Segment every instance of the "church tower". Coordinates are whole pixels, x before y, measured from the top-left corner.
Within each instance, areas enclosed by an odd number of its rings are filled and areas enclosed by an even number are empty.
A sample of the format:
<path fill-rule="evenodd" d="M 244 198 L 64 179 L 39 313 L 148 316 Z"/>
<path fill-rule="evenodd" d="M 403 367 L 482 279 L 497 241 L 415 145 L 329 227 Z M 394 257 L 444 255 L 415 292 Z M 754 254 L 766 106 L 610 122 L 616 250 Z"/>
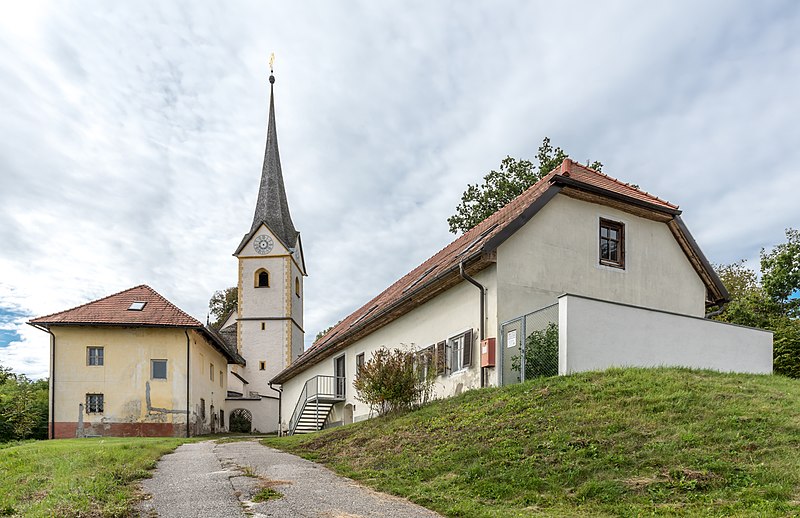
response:
<path fill-rule="evenodd" d="M 283 181 L 276 129 L 274 101 L 274 76 L 270 73 L 270 99 L 266 145 L 258 197 L 251 226 L 233 255 L 238 258 L 238 304 L 236 316 L 236 341 L 238 352 L 246 361 L 246 366 L 237 368 L 235 374 L 243 383 L 242 395 L 238 406 L 249 409 L 252 414 L 252 427 L 261 432 L 272 432 L 278 428 L 278 393 L 269 387 L 269 381 L 302 353 L 304 348 L 303 313 L 303 279 L 306 274 L 300 236 L 291 219 Z M 234 409 L 238 405 L 229 400 L 228 409 Z"/>

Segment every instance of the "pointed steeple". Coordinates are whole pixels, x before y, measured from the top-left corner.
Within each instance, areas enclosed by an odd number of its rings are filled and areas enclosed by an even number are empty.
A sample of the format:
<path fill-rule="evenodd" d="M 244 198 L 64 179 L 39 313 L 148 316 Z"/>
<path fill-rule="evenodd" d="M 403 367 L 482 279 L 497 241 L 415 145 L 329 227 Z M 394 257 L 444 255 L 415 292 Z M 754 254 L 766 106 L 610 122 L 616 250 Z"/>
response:
<path fill-rule="evenodd" d="M 272 70 L 269 78 L 270 84 L 270 100 L 266 147 L 262 170 L 261 181 L 250 234 L 254 232 L 263 222 L 290 248 L 295 247 L 298 234 L 291 219 L 283 181 L 276 130 L 273 89 L 275 80 Z"/>

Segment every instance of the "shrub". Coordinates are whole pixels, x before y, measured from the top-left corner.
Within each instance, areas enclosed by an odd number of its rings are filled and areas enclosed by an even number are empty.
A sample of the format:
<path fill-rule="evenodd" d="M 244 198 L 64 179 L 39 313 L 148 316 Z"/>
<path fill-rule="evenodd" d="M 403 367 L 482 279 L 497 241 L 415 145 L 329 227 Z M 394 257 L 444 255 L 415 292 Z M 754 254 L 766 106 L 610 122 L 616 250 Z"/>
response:
<path fill-rule="evenodd" d="M 524 352 L 525 358 L 525 379 L 529 380 L 537 377 L 554 376 L 558 374 L 558 325 L 552 322 L 544 329 L 532 332 L 526 341 L 526 347 Z M 521 371 L 521 356 L 512 356 L 511 362 L 513 371 Z"/>
<path fill-rule="evenodd" d="M 372 356 L 357 372 L 354 381 L 354 386 L 358 394 L 357 399 L 369 405 L 372 411 L 380 415 L 412 409 L 425 401 L 430 394 L 433 379 L 416 353 L 397 349 L 379 348 Z"/>

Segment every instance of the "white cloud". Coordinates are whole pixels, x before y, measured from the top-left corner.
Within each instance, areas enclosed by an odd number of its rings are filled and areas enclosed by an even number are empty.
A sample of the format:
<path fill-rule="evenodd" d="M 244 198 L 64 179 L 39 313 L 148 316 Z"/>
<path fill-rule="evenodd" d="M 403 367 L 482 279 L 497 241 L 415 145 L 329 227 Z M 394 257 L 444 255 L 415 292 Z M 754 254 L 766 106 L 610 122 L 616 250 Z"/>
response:
<path fill-rule="evenodd" d="M 308 339 L 366 301 L 452 239 L 445 224 L 467 182 L 475 182 L 507 154 L 531 158 L 546 134 L 580 160 L 601 159 L 607 172 L 682 205 L 684 217 L 712 262 L 756 257 L 759 248 L 782 240 L 784 227 L 800 222 L 797 128 L 792 116 L 800 111 L 800 44 L 796 37 L 800 11 L 795 2 L 671 2 L 662 4 L 561 2 L 346 3 L 310 2 L 291 4 L 188 2 L 105 3 L 89 2 L 21 3 L 0 19 L 0 239 L 0 283 L 3 300 L 38 316 L 145 282 L 202 321 L 211 292 L 236 283 L 233 252 L 252 217 L 264 144 L 268 91 L 266 62 L 275 50 L 278 131 L 288 195 L 295 224 L 302 231 L 310 277 L 306 284 L 306 326 Z M 32 374 L 47 370 L 47 335 L 18 323 L 22 340 L 0 350 L 0 359 Z"/>

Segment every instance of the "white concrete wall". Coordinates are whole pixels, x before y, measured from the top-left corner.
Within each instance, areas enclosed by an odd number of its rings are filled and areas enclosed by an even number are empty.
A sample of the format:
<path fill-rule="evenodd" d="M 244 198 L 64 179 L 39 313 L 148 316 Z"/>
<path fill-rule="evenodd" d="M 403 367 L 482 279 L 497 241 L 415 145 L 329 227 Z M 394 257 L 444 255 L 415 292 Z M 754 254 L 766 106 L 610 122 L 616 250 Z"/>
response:
<path fill-rule="evenodd" d="M 448 397 L 460 391 L 480 387 L 479 312 L 479 290 L 464 280 L 452 288 L 339 352 L 293 377 L 283 385 L 282 422 L 288 423 L 306 381 L 316 375 L 334 376 L 334 359 L 344 353 L 347 383 L 346 396 L 347 401 L 336 405 L 330 421 L 339 421 L 343 419 L 343 410 L 346 403 L 352 404 L 354 420 L 366 418 L 369 414 L 369 407 L 355 398 L 356 392 L 352 385 L 356 367 L 355 363 L 357 354 L 364 353 L 366 361 L 381 347 L 419 350 L 468 330 L 473 329 L 472 367 L 458 372 L 437 377 L 434 387 L 435 396 L 439 398 Z M 486 337 L 494 337 L 497 327 L 497 299 L 495 267 L 491 265 L 473 277 L 487 288 L 486 303 Z M 491 385 L 497 384 L 495 369 L 488 369 L 488 380 Z"/>
<path fill-rule="evenodd" d="M 502 322 L 556 302 L 557 297 L 566 292 L 700 317 L 704 314 L 706 289 L 665 223 L 657 222 L 604 206 L 557 195 L 526 224 L 499 247 L 497 252 L 498 320 Z M 625 269 L 599 265 L 599 221 L 600 217 L 625 223 Z"/>
<path fill-rule="evenodd" d="M 237 409 L 246 409 L 250 411 L 252 416 L 252 424 L 251 433 L 275 433 L 278 429 L 278 399 L 266 398 L 259 399 L 228 399 L 225 403 L 226 427 L 230 427 L 230 416 L 233 411 Z M 274 392 L 275 398 L 278 393 Z"/>
<path fill-rule="evenodd" d="M 664 366 L 679 366 L 717 370 L 725 372 L 758 373 L 772 373 L 772 332 L 727 324 L 711 320 L 596 300 L 572 295 L 565 295 L 559 298 L 559 373 L 563 374 L 625 366 L 647 367 Z"/>

